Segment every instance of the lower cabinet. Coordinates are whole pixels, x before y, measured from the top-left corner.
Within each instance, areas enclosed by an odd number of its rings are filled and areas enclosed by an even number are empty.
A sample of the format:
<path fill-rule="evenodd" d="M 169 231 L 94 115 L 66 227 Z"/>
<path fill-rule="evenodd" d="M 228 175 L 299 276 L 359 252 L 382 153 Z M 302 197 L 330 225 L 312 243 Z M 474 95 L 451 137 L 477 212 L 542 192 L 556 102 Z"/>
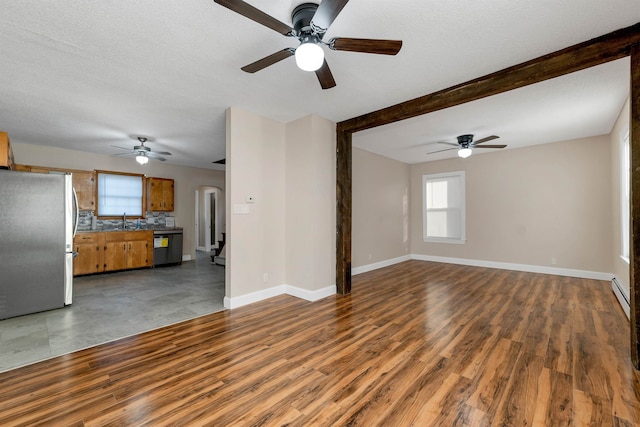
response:
<path fill-rule="evenodd" d="M 74 275 L 90 274 L 95 273 L 139 268 L 153 266 L 153 231 L 149 230 L 142 231 L 122 231 L 87 233 L 79 233 L 74 240 L 74 245 L 78 255 L 74 260 Z"/>
<path fill-rule="evenodd" d="M 78 233 L 74 239 L 74 249 L 78 254 L 73 261 L 73 270 L 74 276 L 79 275 L 91 274 L 104 271 L 104 259 L 105 233 L 99 233 Z"/>

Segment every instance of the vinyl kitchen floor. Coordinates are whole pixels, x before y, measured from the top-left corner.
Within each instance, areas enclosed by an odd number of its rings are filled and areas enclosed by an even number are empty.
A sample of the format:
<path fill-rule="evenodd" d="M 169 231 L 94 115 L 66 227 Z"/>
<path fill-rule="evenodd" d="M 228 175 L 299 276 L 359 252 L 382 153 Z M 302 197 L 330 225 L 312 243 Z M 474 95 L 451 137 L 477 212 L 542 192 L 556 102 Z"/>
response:
<path fill-rule="evenodd" d="M 224 266 L 211 264 L 209 253 L 197 252 L 197 261 L 188 261 L 179 266 L 172 266 L 74 278 L 74 291 L 73 304 L 64 308 L 7 319 L 0 321 L 0 372 L 103 343 L 218 311 L 223 310 L 224 287 Z"/>

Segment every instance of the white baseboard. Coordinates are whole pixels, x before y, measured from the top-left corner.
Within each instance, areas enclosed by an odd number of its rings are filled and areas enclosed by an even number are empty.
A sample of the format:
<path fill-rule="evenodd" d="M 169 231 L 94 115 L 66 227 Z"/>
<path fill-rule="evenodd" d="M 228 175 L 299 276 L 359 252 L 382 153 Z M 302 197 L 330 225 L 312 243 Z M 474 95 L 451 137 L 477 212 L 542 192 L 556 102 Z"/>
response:
<path fill-rule="evenodd" d="M 364 273 L 378 269 L 390 266 L 402 262 L 407 261 L 411 259 L 411 255 L 407 255 L 395 258 L 374 263 L 358 267 L 352 268 L 351 275 L 356 275 Z"/>
<path fill-rule="evenodd" d="M 280 295 L 285 294 L 285 285 L 281 285 L 279 286 L 265 289 L 247 294 L 231 298 L 225 296 L 224 301 L 224 306 L 231 309 L 236 308 Z"/>
<path fill-rule="evenodd" d="M 630 297 L 628 293 L 628 289 L 621 285 L 620 281 L 615 277 L 612 280 L 612 289 L 615 295 L 623 309 L 627 317 L 630 319 Z"/>
<path fill-rule="evenodd" d="M 510 270 L 537 273 L 556 275 L 589 279 L 610 281 L 615 276 L 611 273 L 571 269 L 523 264 L 506 263 L 490 261 L 465 259 L 457 258 L 412 254 L 410 259 L 463 265 Z"/>
<path fill-rule="evenodd" d="M 183 255 L 182 257 L 182 261 L 190 261 L 192 258 L 190 254 L 186 254 L 188 255 Z"/>
<path fill-rule="evenodd" d="M 336 293 L 336 286 L 332 285 L 318 290 L 312 291 L 288 285 L 282 285 L 231 298 L 224 297 L 223 303 L 225 308 L 232 309 L 240 307 L 280 295 L 286 294 L 313 302 L 334 294 Z"/>
<path fill-rule="evenodd" d="M 206 248 L 203 246 L 197 246 L 196 250 L 197 249 L 199 251 L 201 251 L 206 252 Z"/>
<path fill-rule="evenodd" d="M 289 295 L 309 301 L 313 302 L 335 294 L 336 294 L 336 286 L 332 285 L 318 290 L 312 291 L 305 289 L 300 288 L 289 285 L 285 285 L 285 293 Z"/>

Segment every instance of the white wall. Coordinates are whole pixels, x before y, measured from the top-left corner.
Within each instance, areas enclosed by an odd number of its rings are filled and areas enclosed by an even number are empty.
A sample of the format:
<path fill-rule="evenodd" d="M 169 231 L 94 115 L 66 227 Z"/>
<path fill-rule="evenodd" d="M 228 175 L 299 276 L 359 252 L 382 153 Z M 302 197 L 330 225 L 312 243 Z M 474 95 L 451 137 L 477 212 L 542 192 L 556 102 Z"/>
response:
<path fill-rule="evenodd" d="M 374 264 L 409 255 L 410 246 L 409 235 L 409 219 L 410 165 L 362 150 L 354 147 L 352 153 L 352 268 L 355 270 L 366 265 Z"/>
<path fill-rule="evenodd" d="M 410 254 L 417 259 L 451 259 L 479 261 L 485 263 L 536 266 L 531 271 L 564 271 L 605 273 L 597 276 L 602 277 L 612 273 L 612 249 L 614 245 L 614 224 L 619 217 L 612 208 L 612 166 L 610 136 L 595 137 L 482 154 L 476 153 L 468 159 L 457 158 L 405 166 L 410 168 Z M 401 164 L 354 148 L 353 153 L 353 265 L 356 272 L 384 266 L 385 262 L 402 259 L 403 244 L 403 193 L 406 183 Z M 422 241 L 422 175 L 458 170 L 466 171 L 466 243 L 462 245 L 430 243 Z"/>
<path fill-rule="evenodd" d="M 226 292 L 225 305 L 232 308 L 283 293 L 287 293 L 309 299 L 317 299 L 335 291 L 335 124 L 316 116 L 311 116 L 286 124 L 281 123 L 232 107 L 227 112 L 227 221 Z M 235 209 L 248 209 L 248 214 L 233 213 Z M 249 197 L 255 198 L 255 203 L 246 202 Z"/>
<path fill-rule="evenodd" d="M 288 123 L 286 127 L 286 281 L 287 285 L 311 291 L 318 291 L 335 285 L 336 217 L 336 132 L 334 123 L 316 116 L 308 116 L 296 121 Z"/>
<path fill-rule="evenodd" d="M 134 173 L 143 173 L 148 176 L 174 179 L 174 215 L 176 219 L 176 226 L 183 227 L 184 231 L 183 240 L 183 255 L 195 259 L 195 192 L 201 185 L 225 188 L 224 171 L 213 170 L 170 165 L 155 161 L 151 161 L 142 167 L 132 158 L 111 156 L 21 143 L 12 141 L 12 145 L 16 163 L 30 165 L 83 170 L 104 170 Z"/>
<path fill-rule="evenodd" d="M 227 226 L 226 273 L 226 298 L 231 299 L 261 291 L 275 285 L 285 284 L 285 125 L 281 123 L 232 107 L 227 112 L 226 173 Z M 247 214 L 233 213 L 236 208 L 249 209 Z M 249 204 L 248 197 L 253 197 L 255 202 Z M 264 273 L 269 277 L 265 282 Z"/>
<path fill-rule="evenodd" d="M 621 259 L 621 214 L 620 210 L 622 193 L 621 182 L 620 147 L 620 142 L 629 130 L 630 116 L 630 105 L 628 99 L 620 113 L 610 137 L 611 141 L 611 166 L 612 174 L 611 185 L 612 227 L 612 245 L 611 249 L 612 259 L 612 271 L 621 285 L 625 287 L 629 296 L 630 272 L 628 263 Z"/>
<path fill-rule="evenodd" d="M 600 272 L 611 272 L 611 241 L 612 229 L 610 149 L 609 136 L 602 136 L 474 155 L 467 159 L 457 158 L 411 165 L 411 194 L 414 201 L 411 208 L 412 253 L 416 254 Z M 423 241 L 422 228 L 422 175 L 463 169 L 466 173 L 466 244 L 427 243 Z"/>

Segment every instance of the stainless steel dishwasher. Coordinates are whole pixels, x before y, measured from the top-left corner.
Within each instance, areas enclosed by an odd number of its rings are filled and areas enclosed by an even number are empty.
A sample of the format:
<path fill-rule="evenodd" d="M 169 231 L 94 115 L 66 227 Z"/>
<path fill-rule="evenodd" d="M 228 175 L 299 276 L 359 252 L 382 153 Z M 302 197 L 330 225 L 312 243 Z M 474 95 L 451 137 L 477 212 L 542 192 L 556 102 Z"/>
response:
<path fill-rule="evenodd" d="M 154 230 L 154 241 L 153 266 L 167 265 L 172 264 L 182 264 L 183 229 L 171 229 L 169 230 Z"/>

